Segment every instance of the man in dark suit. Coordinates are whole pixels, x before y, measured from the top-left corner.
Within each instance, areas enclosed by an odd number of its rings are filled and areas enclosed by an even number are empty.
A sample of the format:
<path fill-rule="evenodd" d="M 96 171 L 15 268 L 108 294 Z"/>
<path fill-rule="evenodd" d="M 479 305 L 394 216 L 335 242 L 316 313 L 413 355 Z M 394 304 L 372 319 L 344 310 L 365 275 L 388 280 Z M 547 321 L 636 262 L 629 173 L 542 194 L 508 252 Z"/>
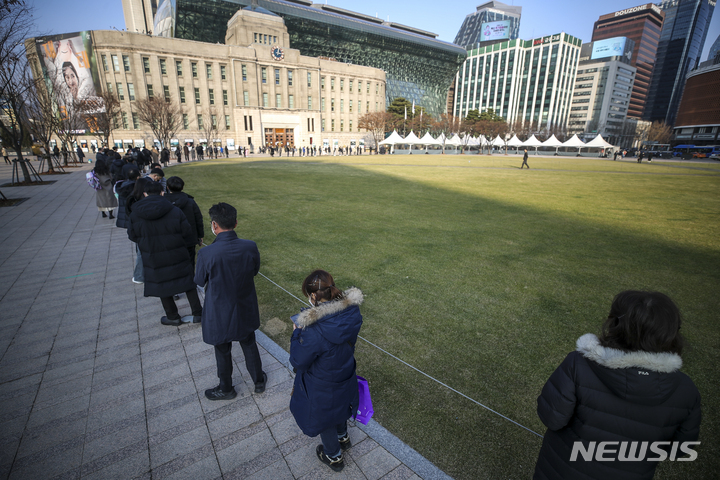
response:
<path fill-rule="evenodd" d="M 209 400 L 229 400 L 237 396 L 232 381 L 233 371 L 231 349 L 233 341 L 239 341 L 244 354 L 246 367 L 254 383 L 256 393 L 264 393 L 267 377 L 262 368 L 262 364 L 255 339 L 255 332 L 259 327 L 259 311 L 254 281 L 260 267 L 260 254 L 254 241 L 239 239 L 234 230 L 237 225 L 237 210 L 229 204 L 219 203 L 210 208 L 211 229 L 216 238 L 214 242 L 200 251 L 197 257 L 195 284 L 205 288 L 205 302 L 202 318 L 203 342 L 214 346 L 217 365 L 217 373 L 220 382 L 217 387 L 204 391 Z"/>

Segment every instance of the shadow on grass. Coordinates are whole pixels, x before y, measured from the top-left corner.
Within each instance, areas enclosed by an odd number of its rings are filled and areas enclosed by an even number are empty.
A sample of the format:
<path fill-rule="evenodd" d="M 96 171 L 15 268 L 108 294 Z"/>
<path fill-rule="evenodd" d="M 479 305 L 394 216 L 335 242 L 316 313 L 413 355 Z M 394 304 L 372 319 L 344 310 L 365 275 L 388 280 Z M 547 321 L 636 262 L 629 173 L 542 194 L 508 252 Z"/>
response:
<path fill-rule="evenodd" d="M 619 227 L 609 228 L 606 220 L 629 206 L 617 205 L 618 212 L 584 210 L 573 217 L 482 196 L 489 183 L 480 184 L 475 195 L 433 186 L 444 173 L 434 170 L 422 182 L 348 166 L 312 162 L 312 156 L 307 162 L 279 160 L 213 165 L 188 171 L 185 190 L 196 198 L 203 212 L 221 200 L 239 208 L 238 235 L 258 242 L 263 273 L 301 298 L 298 286 L 306 274 L 317 267 L 331 271 L 340 287 L 359 286 L 367 296 L 362 309 L 365 321 L 361 335 L 445 383 L 541 434 L 545 430 L 535 414 L 536 400 L 545 381 L 583 333 L 598 332 L 615 294 L 628 288 L 665 291 L 680 305 L 686 319 L 682 329 L 688 340 L 684 371 L 695 380 L 703 396 L 704 414 L 698 462 L 662 464 L 656 478 L 711 478 L 719 463 L 707 445 L 718 445 L 719 393 L 716 379 L 718 326 L 720 253 L 714 246 L 692 246 Z M 378 421 L 456 479 L 527 478 L 532 474 L 541 439 L 430 381 L 361 341 L 357 348 L 358 373 L 369 379 Z M 287 349 L 291 330 L 288 318 L 302 307 L 300 303 L 259 276 L 257 283 L 264 331 Z M 585 195 L 597 199 L 640 188 L 647 189 L 646 207 L 656 212 L 664 198 L 653 193 L 666 181 L 631 175 L 587 182 Z M 499 179 L 509 198 L 525 194 L 529 184 Z M 693 190 L 680 183 L 674 194 L 696 203 Z M 681 238 L 682 227 L 663 217 L 662 221 Z M 706 228 L 715 228 L 715 216 L 707 215 Z M 500 175 L 485 169 L 484 178 Z M 482 177 L 457 180 L 472 183 Z"/>

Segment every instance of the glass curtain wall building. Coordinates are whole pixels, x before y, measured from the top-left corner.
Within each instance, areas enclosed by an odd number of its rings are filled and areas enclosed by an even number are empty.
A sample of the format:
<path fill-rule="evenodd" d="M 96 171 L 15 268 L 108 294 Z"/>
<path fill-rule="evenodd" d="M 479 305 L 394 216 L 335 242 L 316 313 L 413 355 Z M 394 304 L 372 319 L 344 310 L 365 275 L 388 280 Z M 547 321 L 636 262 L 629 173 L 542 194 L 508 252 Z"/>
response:
<path fill-rule="evenodd" d="M 315 4 L 306 0 L 202 0 L 163 0 L 173 4 L 175 9 L 164 9 L 174 15 L 174 37 L 213 43 L 223 43 L 228 21 L 237 10 L 247 7 L 264 9 L 283 18 L 290 37 L 290 45 L 304 55 L 334 59 L 340 62 L 379 68 L 386 72 L 386 100 L 388 104 L 396 97 L 403 97 L 424 107 L 431 114 L 436 116 L 446 111 L 447 92 L 458 68 L 468 55 L 465 49 L 453 44 L 441 41 L 432 33 L 324 4 Z M 123 0 L 124 3 L 147 2 L 151 0 Z"/>
<path fill-rule="evenodd" d="M 688 72 L 698 66 L 715 5 L 715 0 L 664 0 L 659 6 L 665 13 L 665 18 L 658 47 L 656 61 L 644 115 L 645 119 L 651 121 L 660 120 L 670 125 L 674 125 Z"/>
<path fill-rule="evenodd" d="M 502 40 L 513 40 L 518 39 L 522 7 L 509 5 L 496 1 L 491 1 L 477 6 L 476 12 L 467 15 L 453 42 L 466 48 L 473 47 L 485 41 Z"/>
<path fill-rule="evenodd" d="M 665 14 L 660 8 L 653 4 L 645 4 L 601 16 L 595 23 L 592 36 L 592 42 L 622 36 L 631 39 L 634 43 L 630 64 L 637 69 L 628 112 L 628 116 L 632 118 L 642 118 L 649 89 L 659 41 Z"/>
<path fill-rule="evenodd" d="M 471 50 L 457 76 L 453 110 L 455 116 L 465 117 L 470 110 L 484 111 L 490 109 L 510 123 L 518 121 L 531 125 L 537 123 L 538 129 L 557 127 L 566 128 L 581 48 L 581 40 L 564 33 L 525 41 L 513 40 Z"/>

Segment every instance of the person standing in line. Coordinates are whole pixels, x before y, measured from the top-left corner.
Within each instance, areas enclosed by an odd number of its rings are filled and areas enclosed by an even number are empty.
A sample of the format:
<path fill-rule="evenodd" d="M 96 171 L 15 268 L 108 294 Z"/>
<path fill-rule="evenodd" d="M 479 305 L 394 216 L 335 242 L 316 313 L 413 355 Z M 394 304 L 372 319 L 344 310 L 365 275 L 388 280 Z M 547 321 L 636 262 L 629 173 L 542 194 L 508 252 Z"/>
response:
<path fill-rule="evenodd" d="M 141 253 L 144 278 L 144 297 L 159 297 L 166 314 L 161 319 L 162 325 L 179 326 L 182 322 L 173 296 L 184 291 L 192 311 L 193 323 L 200 323 L 203 310 L 193 278 L 193 267 L 187 250 L 192 241 L 192 234 L 190 225 L 182 211 L 164 197 L 161 183 L 145 179 L 143 198 L 132 205 L 132 211 L 129 217 L 128 238 L 137 243 Z"/>
<path fill-rule="evenodd" d="M 529 166 L 527 162 L 528 158 L 528 152 L 527 148 L 524 149 L 523 162 L 521 166 L 521 170 L 522 169 L 524 165 L 525 167 L 526 165 L 529 170 Z"/>
<path fill-rule="evenodd" d="M 652 151 L 648 151 L 647 154 L 647 159 L 648 163 L 651 163 L 652 161 Z"/>
<path fill-rule="evenodd" d="M 197 157 L 196 152 L 196 148 L 191 145 L 190 144 L 189 148 L 191 156 L 192 161 L 195 161 Z"/>
<path fill-rule="evenodd" d="M 641 149 L 638 154 L 637 161 L 637 163 L 641 163 L 644 155 L 644 153 Z"/>
<path fill-rule="evenodd" d="M 237 225 L 237 210 L 227 203 L 219 203 L 210 207 L 211 230 L 216 237 L 212 244 L 200 250 L 198 254 L 194 282 L 205 289 L 205 305 L 202 318 L 203 342 L 214 346 L 219 385 L 204 392 L 208 400 L 229 400 L 235 398 L 237 394 L 232 381 L 233 366 L 231 348 L 234 340 L 240 343 L 245 359 L 246 368 L 254 384 L 254 392 L 259 394 L 265 391 L 267 375 L 262 369 L 262 364 L 254 333 L 260 327 L 259 310 L 254 281 L 260 267 L 260 255 L 255 242 L 238 238 L 234 230 Z"/>
<path fill-rule="evenodd" d="M 8 164 L 12 164 L 12 162 L 10 161 L 7 149 L 3 146 L 2 149 L 2 155 L 4 159 L 4 161 Z M 55 148 L 57 149 L 57 145 Z"/>
<path fill-rule="evenodd" d="M 190 161 L 190 149 L 187 143 L 183 147 L 183 151 L 184 157 L 186 160 L 186 161 Z"/>
<path fill-rule="evenodd" d="M 100 189 L 96 191 L 96 205 L 104 218 L 115 219 L 113 212 L 114 208 L 118 207 L 118 201 L 113 191 L 112 176 L 105 161 L 97 161 L 93 170 L 99 182 Z"/>
<path fill-rule="evenodd" d="M 316 454 L 319 460 L 335 471 L 341 471 L 345 466 L 342 452 L 352 447 L 347 428 L 347 421 L 357 410 L 359 399 L 354 353 L 355 345 L 363 322 L 359 308 L 364 298 L 360 290 L 353 287 L 343 292 L 336 287 L 332 275 L 325 270 L 315 270 L 306 277 L 302 284 L 302 292 L 313 307 L 304 309 L 298 314 L 292 317 L 294 330 L 291 339 L 290 362 L 297 371 L 290 403 L 290 410 L 303 433 L 311 437 L 320 435 L 322 443 L 316 447 Z"/>
<path fill-rule="evenodd" d="M 195 250 L 196 246 L 202 245 L 204 234 L 204 226 L 202 214 L 198 206 L 193 197 L 183 192 L 184 182 L 179 176 L 173 176 L 167 179 L 167 191 L 166 198 L 175 206 L 181 209 L 190 224 L 192 233 L 192 245 L 187 248 L 193 265 L 195 265 Z"/>
<path fill-rule="evenodd" d="M 652 479 L 659 462 L 646 459 L 643 453 L 637 461 L 596 461 L 604 441 L 616 445 L 605 450 L 605 459 L 614 460 L 625 456 L 624 444 L 630 450 L 629 457 L 635 457 L 635 446 L 644 452 L 648 444 L 657 441 L 665 442 L 667 451 L 671 450 L 671 442 L 694 442 L 698 439 L 701 420 L 701 400 L 699 391 L 690 378 L 679 370 L 682 365 L 681 355 L 684 341 L 680 334 L 681 318 L 679 309 L 669 297 L 659 292 L 625 291 L 615 296 L 608 316 L 603 325 L 600 338 L 593 334 L 582 335 L 576 342 L 577 350 L 570 353 L 550 377 L 537 400 L 537 413 L 547 428 L 534 472 L 534 479 Z M 598 455 L 588 459 L 575 451 L 580 442 L 585 452 L 598 443 Z M 648 457 L 655 457 L 652 451 Z"/>
<path fill-rule="evenodd" d="M 180 146 L 178 145 L 176 148 L 176 152 L 177 161 L 178 163 L 182 163 L 182 151 Z"/>

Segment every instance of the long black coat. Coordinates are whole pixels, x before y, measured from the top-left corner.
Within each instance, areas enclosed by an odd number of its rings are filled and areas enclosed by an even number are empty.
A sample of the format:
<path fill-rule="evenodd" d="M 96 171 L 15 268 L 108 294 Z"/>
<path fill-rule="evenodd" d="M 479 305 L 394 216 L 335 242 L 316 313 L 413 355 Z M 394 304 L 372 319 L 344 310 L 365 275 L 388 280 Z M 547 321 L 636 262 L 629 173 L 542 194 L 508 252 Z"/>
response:
<path fill-rule="evenodd" d="M 574 441 L 582 441 L 587 449 L 589 442 L 654 441 L 697 441 L 701 416 L 699 392 L 689 377 L 679 371 L 682 361 L 679 355 L 668 353 L 626 352 L 601 346 L 596 335 L 588 334 L 577 340 L 577 351 L 570 353 L 550 377 L 538 399 L 538 415 L 548 429 L 545 435 L 535 471 L 534 479 L 611 479 L 615 480 L 638 479 L 652 479 L 658 461 L 617 461 L 619 454 L 603 456 L 617 459 L 614 461 L 585 461 L 579 454 L 575 461 L 570 461 Z M 649 449 L 645 458 L 658 458 Z M 619 444 L 611 448 L 618 452 Z"/>
<path fill-rule="evenodd" d="M 204 237 L 204 227 L 202 214 L 198 206 L 193 197 L 183 192 L 177 192 L 164 195 L 171 203 L 182 210 L 191 226 L 193 234 L 193 245 L 197 244 L 198 240 Z"/>
<path fill-rule="evenodd" d="M 167 297 L 194 289 L 193 276 L 193 268 L 187 247 L 192 244 L 192 234 L 190 225 L 181 210 L 174 206 L 161 195 L 150 195 L 135 203 L 129 218 L 128 236 L 131 241 L 138 243 L 142 257 L 144 276 L 144 296 Z"/>
<path fill-rule="evenodd" d="M 254 241 L 239 239 L 234 231 L 220 232 L 212 244 L 200 250 L 197 257 L 195 279 L 195 284 L 205 287 L 205 301 L 202 317 L 203 342 L 213 345 L 217 345 L 241 340 L 260 327 L 259 312 L 254 280 L 260 268 L 260 254 Z"/>
<path fill-rule="evenodd" d="M 128 197 L 132 194 L 136 181 L 126 180 L 115 185 L 115 191 L 118 195 L 118 211 L 117 215 L 116 226 L 122 228 L 128 228 L 129 224 L 129 220 L 126 211 L 126 204 Z"/>

